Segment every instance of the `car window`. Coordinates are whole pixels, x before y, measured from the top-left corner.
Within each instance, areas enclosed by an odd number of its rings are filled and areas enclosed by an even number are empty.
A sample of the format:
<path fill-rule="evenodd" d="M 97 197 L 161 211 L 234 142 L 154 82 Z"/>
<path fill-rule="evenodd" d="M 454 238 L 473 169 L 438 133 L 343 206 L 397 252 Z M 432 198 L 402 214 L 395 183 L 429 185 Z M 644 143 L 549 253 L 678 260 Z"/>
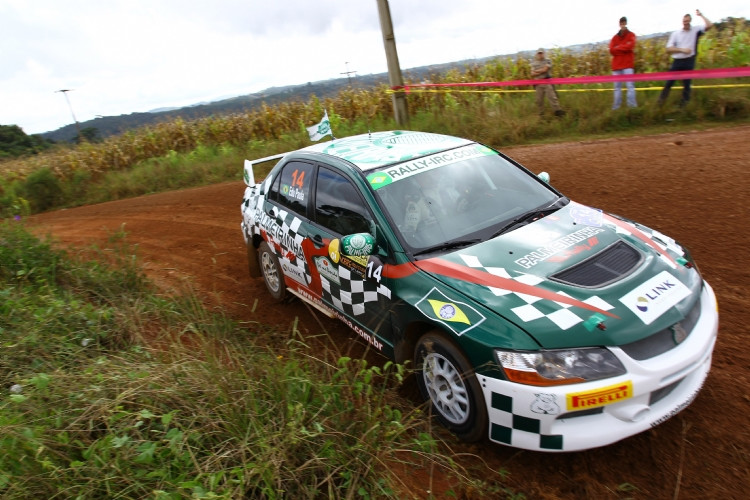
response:
<path fill-rule="evenodd" d="M 318 169 L 318 176 L 316 184 L 315 209 L 315 221 L 336 234 L 345 235 L 363 232 L 370 232 L 370 222 L 372 218 L 360 194 L 354 185 L 343 175 L 328 168 L 322 167 Z"/>
<path fill-rule="evenodd" d="M 490 237 L 516 217 L 536 208 L 550 206 L 559 196 L 556 192 L 511 162 L 496 154 L 484 154 L 477 156 L 427 169 L 404 170 L 391 166 L 384 170 L 392 181 L 376 189 L 382 206 L 394 222 L 405 242 L 413 250 L 419 250 L 444 243 Z"/>
<path fill-rule="evenodd" d="M 270 199 L 302 215 L 306 215 L 314 166 L 309 163 L 297 161 L 291 161 L 285 165 L 272 186 L 270 192 Z"/>

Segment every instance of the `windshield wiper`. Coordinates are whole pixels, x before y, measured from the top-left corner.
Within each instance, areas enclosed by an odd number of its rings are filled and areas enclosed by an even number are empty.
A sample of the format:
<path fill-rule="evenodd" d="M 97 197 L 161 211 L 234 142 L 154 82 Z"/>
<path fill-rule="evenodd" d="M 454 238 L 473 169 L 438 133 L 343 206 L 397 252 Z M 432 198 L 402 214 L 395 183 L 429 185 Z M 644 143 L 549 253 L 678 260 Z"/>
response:
<path fill-rule="evenodd" d="M 457 240 L 439 244 L 429 248 L 421 250 L 413 254 L 415 256 L 442 251 L 465 247 L 481 241 L 481 238 L 475 238 L 473 239 Z"/>
<path fill-rule="evenodd" d="M 492 235 L 490 239 L 494 238 L 520 225 L 532 222 L 551 214 L 560 209 L 564 204 L 566 198 L 562 197 L 550 205 L 542 209 L 534 209 L 524 213 L 513 219 Z"/>

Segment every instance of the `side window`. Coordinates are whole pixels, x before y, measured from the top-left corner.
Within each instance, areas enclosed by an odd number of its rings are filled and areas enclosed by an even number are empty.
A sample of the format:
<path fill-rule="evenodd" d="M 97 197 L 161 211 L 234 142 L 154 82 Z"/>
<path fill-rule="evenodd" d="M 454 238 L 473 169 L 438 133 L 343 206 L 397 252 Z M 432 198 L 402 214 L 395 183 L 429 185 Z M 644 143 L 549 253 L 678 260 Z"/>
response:
<path fill-rule="evenodd" d="M 285 165 L 272 186 L 269 194 L 271 199 L 299 214 L 306 215 L 308 202 L 311 190 L 310 188 L 313 175 L 313 164 L 296 161 L 292 161 Z"/>
<path fill-rule="evenodd" d="M 324 167 L 319 167 L 316 188 L 315 219 L 317 223 L 338 234 L 343 235 L 371 231 L 370 224 L 372 218 L 361 196 L 353 184 L 344 176 L 334 171 Z"/>

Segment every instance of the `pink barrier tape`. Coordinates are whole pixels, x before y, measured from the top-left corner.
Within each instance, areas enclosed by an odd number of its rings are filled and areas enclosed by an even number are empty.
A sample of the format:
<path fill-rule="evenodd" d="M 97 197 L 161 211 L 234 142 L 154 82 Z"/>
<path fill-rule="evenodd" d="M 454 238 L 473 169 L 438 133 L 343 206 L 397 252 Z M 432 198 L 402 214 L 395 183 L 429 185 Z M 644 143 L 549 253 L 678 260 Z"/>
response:
<path fill-rule="evenodd" d="M 536 80 L 517 80 L 497 82 L 435 83 L 414 84 L 396 87 L 392 87 L 393 91 L 403 90 L 408 93 L 410 89 L 418 89 L 448 87 L 495 87 L 518 86 L 546 84 L 555 84 L 559 85 L 568 84 L 574 85 L 579 84 L 608 83 L 622 81 L 634 81 L 676 80 L 695 79 L 736 78 L 750 76 L 750 67 L 738 67 L 734 68 L 721 68 L 681 71 L 672 71 L 648 73 L 637 73 L 629 75 L 613 75 L 555 78 Z"/>

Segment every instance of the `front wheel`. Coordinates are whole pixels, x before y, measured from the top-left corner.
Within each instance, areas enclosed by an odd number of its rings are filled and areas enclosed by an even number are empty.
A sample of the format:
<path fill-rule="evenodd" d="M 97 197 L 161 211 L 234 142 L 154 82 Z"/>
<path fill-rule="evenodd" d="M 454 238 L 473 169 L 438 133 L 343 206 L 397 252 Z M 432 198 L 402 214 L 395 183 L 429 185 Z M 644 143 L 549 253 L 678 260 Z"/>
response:
<path fill-rule="evenodd" d="M 286 286 L 284 280 L 283 272 L 279 264 L 278 258 L 271 250 L 270 246 L 264 241 L 260 245 L 258 251 L 258 258 L 263 277 L 267 288 L 271 295 L 276 301 L 280 301 L 284 299 L 286 295 Z"/>
<path fill-rule="evenodd" d="M 439 332 L 430 332 L 421 337 L 415 349 L 415 366 L 417 370 L 417 382 L 423 397 L 431 402 L 433 411 L 439 422 L 459 437 L 462 441 L 472 442 L 487 436 L 488 417 L 483 395 L 479 384 L 470 364 L 459 348 Z"/>

